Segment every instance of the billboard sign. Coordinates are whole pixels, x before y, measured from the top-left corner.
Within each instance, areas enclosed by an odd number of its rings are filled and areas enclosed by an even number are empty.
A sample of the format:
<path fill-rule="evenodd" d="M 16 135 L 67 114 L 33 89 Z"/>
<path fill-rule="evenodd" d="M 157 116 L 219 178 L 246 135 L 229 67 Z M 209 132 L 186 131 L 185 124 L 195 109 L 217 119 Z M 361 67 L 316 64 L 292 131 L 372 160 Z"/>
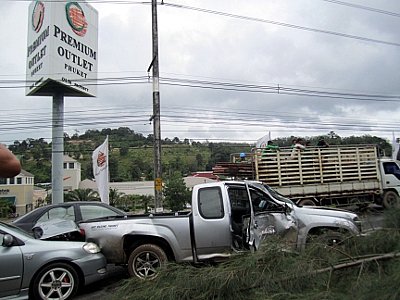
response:
<path fill-rule="evenodd" d="M 96 96 L 97 90 L 96 85 L 97 79 L 98 45 L 98 13 L 92 6 L 83 1 L 60 1 L 33 1 L 29 6 L 27 58 L 26 72 L 27 80 L 26 95 L 33 96 L 50 96 L 62 92 L 64 96 Z"/>

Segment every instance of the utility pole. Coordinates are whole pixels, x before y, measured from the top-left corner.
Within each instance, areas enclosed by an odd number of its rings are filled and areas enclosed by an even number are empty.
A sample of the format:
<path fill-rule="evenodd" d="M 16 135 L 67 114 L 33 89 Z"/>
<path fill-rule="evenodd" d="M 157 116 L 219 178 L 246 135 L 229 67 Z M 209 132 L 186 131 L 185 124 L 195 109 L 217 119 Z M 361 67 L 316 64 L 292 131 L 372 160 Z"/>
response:
<path fill-rule="evenodd" d="M 63 132 L 64 122 L 64 96 L 61 90 L 53 95 L 53 104 L 52 127 L 52 204 L 60 203 L 64 203 L 63 196 L 63 165 L 64 143 L 64 136 Z"/>
<path fill-rule="evenodd" d="M 161 210 L 162 192 L 162 180 L 161 157 L 161 140 L 160 117 L 160 103 L 159 80 L 159 70 L 158 47 L 158 37 L 157 14 L 157 0 L 152 0 L 152 44 L 153 58 L 151 66 L 153 73 L 153 117 L 152 115 L 154 138 L 154 177 L 155 199 L 155 212 Z"/>

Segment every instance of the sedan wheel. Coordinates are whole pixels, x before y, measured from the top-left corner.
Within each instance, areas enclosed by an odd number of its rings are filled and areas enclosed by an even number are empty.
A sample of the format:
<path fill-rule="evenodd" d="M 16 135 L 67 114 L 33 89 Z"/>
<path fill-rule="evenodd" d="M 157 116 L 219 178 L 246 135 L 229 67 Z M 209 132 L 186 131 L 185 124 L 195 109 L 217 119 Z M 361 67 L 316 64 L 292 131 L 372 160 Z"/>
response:
<path fill-rule="evenodd" d="M 66 264 L 62 263 L 56 263 L 48 266 L 39 271 L 33 282 L 33 288 L 32 292 L 35 299 L 68 299 L 72 297 L 76 292 L 79 284 L 77 272 L 70 266 Z"/>

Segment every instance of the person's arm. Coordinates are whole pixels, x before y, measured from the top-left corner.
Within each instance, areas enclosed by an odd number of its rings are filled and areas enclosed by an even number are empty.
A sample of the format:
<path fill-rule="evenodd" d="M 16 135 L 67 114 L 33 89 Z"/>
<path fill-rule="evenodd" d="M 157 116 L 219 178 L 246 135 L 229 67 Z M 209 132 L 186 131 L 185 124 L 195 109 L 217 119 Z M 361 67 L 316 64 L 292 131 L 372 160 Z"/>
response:
<path fill-rule="evenodd" d="M 12 153 L 7 147 L 1 144 L 0 145 L 0 177 L 5 178 L 13 177 L 17 175 L 21 172 L 21 167 L 20 162 Z"/>

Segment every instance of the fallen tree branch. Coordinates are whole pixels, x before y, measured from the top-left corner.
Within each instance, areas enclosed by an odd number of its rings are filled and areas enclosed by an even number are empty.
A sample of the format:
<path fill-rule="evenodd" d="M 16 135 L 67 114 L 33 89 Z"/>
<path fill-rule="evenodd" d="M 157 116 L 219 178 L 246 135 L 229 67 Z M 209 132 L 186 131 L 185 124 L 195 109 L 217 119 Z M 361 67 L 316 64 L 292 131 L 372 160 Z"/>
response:
<path fill-rule="evenodd" d="M 353 267 L 367 262 L 383 260 L 389 259 L 396 258 L 400 257 L 400 252 L 391 252 L 393 253 L 388 253 L 376 256 L 374 256 L 349 262 L 339 264 L 317 270 L 311 272 L 311 274 L 315 274 L 314 275 L 326 272 L 339 270 L 341 269 Z"/>

